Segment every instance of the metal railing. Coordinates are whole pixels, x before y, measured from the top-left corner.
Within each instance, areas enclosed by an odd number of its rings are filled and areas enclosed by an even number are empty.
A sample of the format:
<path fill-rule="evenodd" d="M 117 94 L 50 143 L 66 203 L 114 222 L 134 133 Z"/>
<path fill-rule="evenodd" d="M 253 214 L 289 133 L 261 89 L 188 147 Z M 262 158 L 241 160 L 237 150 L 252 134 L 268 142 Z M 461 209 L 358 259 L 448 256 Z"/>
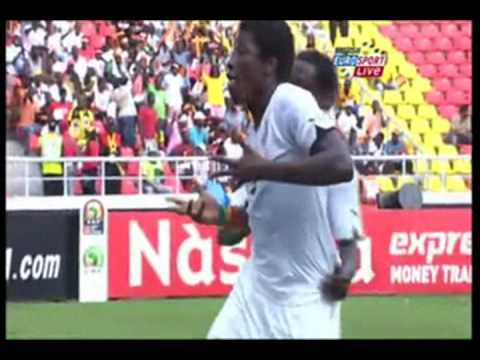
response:
<path fill-rule="evenodd" d="M 33 182 L 45 184 L 50 181 L 63 181 L 63 196 L 75 196 L 74 186 L 76 181 L 84 182 L 91 180 L 95 181 L 100 180 L 100 190 L 96 195 L 105 195 L 108 182 L 112 181 L 131 180 L 136 188 L 138 194 L 144 194 L 144 185 L 147 179 L 144 175 L 142 163 L 153 161 L 168 164 L 171 170 L 171 174 L 157 177 L 160 182 L 162 191 L 166 192 L 177 193 L 181 192 L 181 182 L 199 177 L 205 179 L 213 172 L 219 171 L 225 166 L 209 161 L 208 157 L 101 157 L 50 158 L 32 157 L 7 157 L 7 194 L 9 194 L 8 185 L 18 183 L 23 187 L 23 194 L 14 193 L 10 195 L 30 197 Z M 422 155 L 374 156 L 369 155 L 352 157 L 357 169 L 368 163 L 374 163 L 378 169 L 380 164 L 391 162 L 401 162 L 401 173 L 396 175 L 387 175 L 394 178 L 407 175 L 412 176 L 419 182 L 424 181 L 426 176 L 435 175 L 440 175 L 445 186 L 448 173 L 438 174 L 427 173 L 417 174 L 408 174 L 409 162 L 414 163 L 420 161 L 430 162 L 434 160 L 442 161 L 461 160 L 471 161 L 471 155 L 442 156 Z M 59 162 L 63 164 L 63 174 L 54 178 L 41 176 L 42 162 Z M 97 163 L 97 174 L 93 176 L 82 175 L 77 169 L 86 162 L 91 163 Z M 116 164 L 124 170 L 122 176 L 106 176 L 106 166 Z M 138 167 L 134 169 L 128 167 L 129 163 L 136 163 Z M 458 174 L 464 178 L 471 177 L 471 174 Z M 375 175 L 385 175 L 380 173 Z M 13 171 L 8 169 L 17 169 Z"/>
<path fill-rule="evenodd" d="M 458 160 L 463 160 L 471 162 L 471 154 L 443 156 L 437 155 L 415 154 L 417 155 L 404 155 L 382 156 L 372 156 L 368 155 L 364 156 L 352 156 L 357 168 L 359 162 L 368 163 L 375 162 L 377 166 L 383 163 L 394 162 L 401 162 L 401 170 L 400 174 L 386 174 L 382 173 L 374 174 L 374 176 L 387 176 L 397 180 L 402 177 L 406 176 L 410 176 L 414 178 L 416 183 L 422 186 L 425 180 L 432 176 L 440 176 L 442 185 L 446 190 L 447 186 L 447 178 L 450 176 L 458 176 L 464 179 L 471 179 L 472 174 L 464 173 L 442 172 L 440 173 L 431 171 L 431 167 L 432 161 L 437 161 L 448 162 Z M 423 172 L 416 172 L 416 170 L 420 161 L 426 161 L 426 165 L 427 171 Z M 410 161 L 412 173 L 409 173 L 407 168 Z M 452 168 L 449 163 L 450 169 Z"/>

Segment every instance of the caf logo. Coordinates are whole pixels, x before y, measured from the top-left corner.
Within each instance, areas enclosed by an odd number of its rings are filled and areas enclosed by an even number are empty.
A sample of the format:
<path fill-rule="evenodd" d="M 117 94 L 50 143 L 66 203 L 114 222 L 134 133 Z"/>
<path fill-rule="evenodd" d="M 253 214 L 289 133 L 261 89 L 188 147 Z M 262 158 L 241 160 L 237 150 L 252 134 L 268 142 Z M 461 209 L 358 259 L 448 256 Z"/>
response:
<path fill-rule="evenodd" d="M 88 248 L 85 252 L 83 256 L 83 263 L 85 267 L 85 268 L 90 269 L 95 268 L 99 268 L 103 267 L 104 263 L 104 255 L 103 250 L 96 246 L 93 246 Z"/>
<path fill-rule="evenodd" d="M 84 235 L 99 235 L 103 234 L 104 228 L 104 219 L 105 213 L 103 205 L 97 200 L 90 200 L 85 204 L 83 213 L 84 231 Z"/>

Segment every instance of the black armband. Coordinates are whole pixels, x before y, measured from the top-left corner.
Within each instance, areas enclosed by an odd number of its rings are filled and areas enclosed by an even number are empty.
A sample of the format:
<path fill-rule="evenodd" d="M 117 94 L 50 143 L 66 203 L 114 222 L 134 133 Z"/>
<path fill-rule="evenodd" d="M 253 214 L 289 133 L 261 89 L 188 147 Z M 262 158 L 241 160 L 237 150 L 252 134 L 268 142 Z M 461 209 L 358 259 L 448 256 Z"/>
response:
<path fill-rule="evenodd" d="M 333 127 L 326 129 L 316 126 L 316 138 L 310 149 L 310 156 L 316 155 L 317 154 L 325 150 L 326 150 L 326 148 L 323 142 L 324 137 L 325 138 L 326 134 L 330 132 L 335 130 L 336 128 Z"/>
<path fill-rule="evenodd" d="M 340 240 L 337 242 L 339 247 L 345 247 L 352 246 L 356 244 L 356 240 L 352 238 L 353 239 L 344 239 Z"/>

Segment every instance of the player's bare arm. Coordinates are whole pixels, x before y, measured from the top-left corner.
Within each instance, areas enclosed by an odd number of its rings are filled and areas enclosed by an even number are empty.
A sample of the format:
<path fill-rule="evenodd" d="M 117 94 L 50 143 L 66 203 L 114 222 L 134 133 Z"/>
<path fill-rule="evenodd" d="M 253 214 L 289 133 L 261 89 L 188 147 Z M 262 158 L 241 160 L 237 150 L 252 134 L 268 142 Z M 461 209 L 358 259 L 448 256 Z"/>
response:
<path fill-rule="evenodd" d="M 348 293 L 349 288 L 357 267 L 357 249 L 356 238 L 354 239 L 343 240 L 339 241 L 339 250 L 341 261 L 341 265 L 336 266 L 334 273 L 322 283 L 322 291 L 326 299 L 330 301 L 344 300 Z"/>
<path fill-rule="evenodd" d="M 227 246 L 233 246 L 241 242 L 244 238 L 250 234 L 250 227 L 246 226 L 242 228 L 236 227 L 231 227 L 225 226 L 223 227 L 219 227 L 218 234 L 218 240 L 220 245 Z"/>
<path fill-rule="evenodd" d="M 310 156 L 303 161 L 295 162 L 278 163 L 265 159 L 248 146 L 245 142 L 239 142 L 244 150 L 244 154 L 241 159 L 235 160 L 216 156 L 211 159 L 230 166 L 228 170 L 219 172 L 213 176 L 233 176 L 239 184 L 246 182 L 262 180 L 284 182 L 304 185 L 325 186 L 350 181 L 353 177 L 353 164 L 346 143 L 344 143 L 337 132 L 333 129 L 329 130 L 319 129 L 317 138 L 310 151 Z"/>
<path fill-rule="evenodd" d="M 248 216 L 244 208 L 240 207 L 232 206 L 226 208 L 219 205 L 216 200 L 196 183 L 195 190 L 199 195 L 197 199 L 187 201 L 174 197 L 168 197 L 167 201 L 175 205 L 169 210 L 181 215 L 188 215 L 195 221 L 199 223 L 219 226 L 218 239 L 221 245 L 231 246 L 237 244 L 250 234 L 250 230 L 248 224 Z"/>
<path fill-rule="evenodd" d="M 229 228 L 240 229 L 248 226 L 248 216 L 245 210 L 240 207 L 229 207 L 225 208 L 219 205 L 213 197 L 203 190 L 199 190 L 199 195 L 197 199 L 188 201 L 180 199 L 176 197 L 168 197 L 166 200 L 175 206 L 166 210 L 171 211 L 181 215 L 188 215 L 195 221 L 202 224 L 225 226 Z"/>

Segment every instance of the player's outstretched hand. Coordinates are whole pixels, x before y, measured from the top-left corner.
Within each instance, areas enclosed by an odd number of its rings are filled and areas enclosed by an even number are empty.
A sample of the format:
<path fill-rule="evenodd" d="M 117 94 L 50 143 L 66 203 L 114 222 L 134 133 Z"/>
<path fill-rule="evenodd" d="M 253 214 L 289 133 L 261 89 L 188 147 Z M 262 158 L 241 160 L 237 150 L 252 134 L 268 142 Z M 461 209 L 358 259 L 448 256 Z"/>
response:
<path fill-rule="evenodd" d="M 219 220 L 219 210 L 220 206 L 215 199 L 204 190 L 201 187 L 198 183 L 194 181 L 194 191 L 198 192 L 200 196 L 195 200 L 191 200 L 187 201 L 179 199 L 175 197 L 167 197 L 166 200 L 176 206 L 166 210 L 171 211 L 181 215 L 188 215 L 196 222 L 204 224 L 217 224 Z"/>
<path fill-rule="evenodd" d="M 229 166 L 228 170 L 217 172 L 211 176 L 214 177 L 231 176 L 235 180 L 237 184 L 235 188 L 239 188 L 243 183 L 260 179 L 266 165 L 270 164 L 270 162 L 262 157 L 249 146 L 241 136 L 237 136 L 237 143 L 243 148 L 243 156 L 239 159 L 232 159 L 220 156 L 214 156 L 209 159 Z"/>
<path fill-rule="evenodd" d="M 339 301 L 345 299 L 347 295 L 348 291 L 353 275 L 347 274 L 349 275 L 343 274 L 342 267 L 338 266 L 335 269 L 334 274 L 328 277 L 322 284 L 322 291 L 325 298 L 329 301 Z"/>

